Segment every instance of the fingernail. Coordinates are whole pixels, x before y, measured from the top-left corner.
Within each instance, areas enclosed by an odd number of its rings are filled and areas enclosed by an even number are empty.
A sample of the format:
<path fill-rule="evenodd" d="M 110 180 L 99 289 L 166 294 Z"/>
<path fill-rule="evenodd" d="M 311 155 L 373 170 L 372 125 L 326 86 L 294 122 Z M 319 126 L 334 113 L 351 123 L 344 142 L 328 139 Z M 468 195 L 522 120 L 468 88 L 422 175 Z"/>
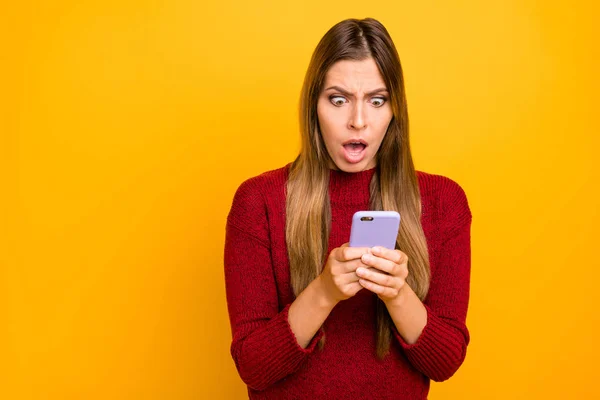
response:
<path fill-rule="evenodd" d="M 372 260 L 372 256 L 369 254 L 364 254 L 362 257 L 363 261 L 367 261 L 367 262 Z"/>

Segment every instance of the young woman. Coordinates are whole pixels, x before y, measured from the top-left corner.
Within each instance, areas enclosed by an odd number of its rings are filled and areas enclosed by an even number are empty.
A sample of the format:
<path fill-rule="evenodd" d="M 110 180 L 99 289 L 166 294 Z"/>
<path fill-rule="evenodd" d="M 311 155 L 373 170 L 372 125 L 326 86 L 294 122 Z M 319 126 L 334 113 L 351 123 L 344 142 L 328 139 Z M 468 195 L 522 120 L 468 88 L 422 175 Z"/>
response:
<path fill-rule="evenodd" d="M 401 66 L 395 46 L 383 25 L 374 19 L 348 19 L 337 24 L 324 35 L 312 56 L 302 90 L 300 108 L 301 152 L 293 163 L 245 181 L 236 192 L 227 221 L 224 259 L 228 308 L 233 337 L 230 351 L 251 399 L 426 399 L 430 380 L 444 381 L 454 374 L 464 360 L 470 335 L 465 324 L 469 295 L 471 214 L 464 191 L 454 181 L 442 176 L 415 171 L 409 145 L 407 106 Z M 362 210 L 398 210 L 402 220 L 395 250 L 380 248 L 350 248 L 348 242 L 353 213 Z"/>

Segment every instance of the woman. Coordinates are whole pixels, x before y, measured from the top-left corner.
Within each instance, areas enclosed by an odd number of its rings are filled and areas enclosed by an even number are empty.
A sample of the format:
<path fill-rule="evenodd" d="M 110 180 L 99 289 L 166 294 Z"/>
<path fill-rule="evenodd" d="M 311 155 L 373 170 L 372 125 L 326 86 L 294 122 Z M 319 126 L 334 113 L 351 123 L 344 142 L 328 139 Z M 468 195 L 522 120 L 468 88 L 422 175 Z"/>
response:
<path fill-rule="evenodd" d="M 471 214 L 463 189 L 446 177 L 415 171 L 409 147 L 407 110 L 401 66 L 394 44 L 384 26 L 374 19 L 349 19 L 336 24 L 324 36 L 313 53 L 304 83 L 300 103 L 301 152 L 293 163 L 245 181 L 236 192 L 227 222 L 224 260 L 228 307 L 233 336 L 231 353 L 251 399 L 426 399 L 430 380 L 441 381 L 451 377 L 463 362 L 469 337 L 465 322 L 469 295 Z M 402 219 L 395 250 L 378 248 L 350 248 L 347 243 L 354 211 L 369 210 L 398 210 Z"/>

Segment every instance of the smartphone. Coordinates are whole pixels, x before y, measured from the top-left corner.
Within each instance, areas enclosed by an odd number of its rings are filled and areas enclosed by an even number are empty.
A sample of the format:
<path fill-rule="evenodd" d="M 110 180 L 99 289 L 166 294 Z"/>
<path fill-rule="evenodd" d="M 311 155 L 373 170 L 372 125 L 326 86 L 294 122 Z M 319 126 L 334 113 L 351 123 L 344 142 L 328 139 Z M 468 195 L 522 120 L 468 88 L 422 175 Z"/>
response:
<path fill-rule="evenodd" d="M 393 211 L 358 211 L 353 215 L 349 245 L 351 247 L 368 247 L 381 246 L 390 249 L 395 249 L 396 241 L 399 229 L 400 221 L 400 213 Z"/>

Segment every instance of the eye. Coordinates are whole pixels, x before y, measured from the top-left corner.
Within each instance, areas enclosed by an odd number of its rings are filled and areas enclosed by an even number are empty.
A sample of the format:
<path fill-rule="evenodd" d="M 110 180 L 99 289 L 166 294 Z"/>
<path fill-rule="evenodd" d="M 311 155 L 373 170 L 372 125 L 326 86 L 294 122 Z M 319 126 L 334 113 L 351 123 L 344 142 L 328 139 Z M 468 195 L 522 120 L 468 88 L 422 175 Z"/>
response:
<path fill-rule="evenodd" d="M 331 103 L 338 107 L 342 106 L 346 101 L 346 100 L 344 97 L 340 96 L 331 96 L 330 99 Z"/>
<path fill-rule="evenodd" d="M 386 101 L 386 99 L 382 97 L 376 97 L 372 99 L 371 102 L 375 107 L 381 107 Z"/>

